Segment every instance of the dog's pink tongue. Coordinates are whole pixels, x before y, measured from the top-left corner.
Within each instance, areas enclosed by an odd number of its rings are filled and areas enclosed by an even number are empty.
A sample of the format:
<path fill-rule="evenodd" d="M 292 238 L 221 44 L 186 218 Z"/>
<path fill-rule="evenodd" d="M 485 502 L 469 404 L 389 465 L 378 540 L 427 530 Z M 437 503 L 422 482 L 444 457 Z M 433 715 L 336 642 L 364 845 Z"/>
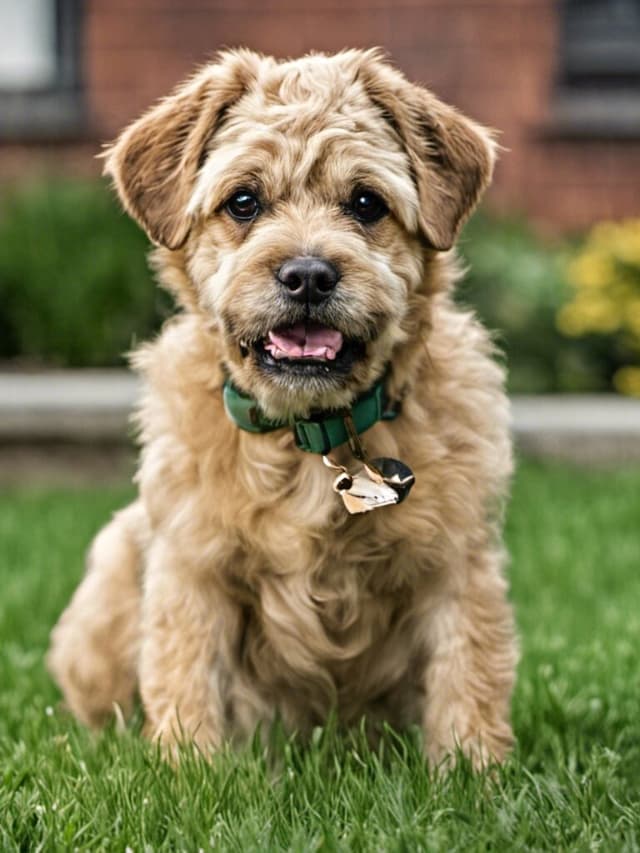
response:
<path fill-rule="evenodd" d="M 343 343 L 343 338 L 341 332 L 322 326 L 315 326 L 307 327 L 303 322 L 289 328 L 269 333 L 265 347 L 275 359 L 313 357 L 323 359 L 334 360 Z"/>

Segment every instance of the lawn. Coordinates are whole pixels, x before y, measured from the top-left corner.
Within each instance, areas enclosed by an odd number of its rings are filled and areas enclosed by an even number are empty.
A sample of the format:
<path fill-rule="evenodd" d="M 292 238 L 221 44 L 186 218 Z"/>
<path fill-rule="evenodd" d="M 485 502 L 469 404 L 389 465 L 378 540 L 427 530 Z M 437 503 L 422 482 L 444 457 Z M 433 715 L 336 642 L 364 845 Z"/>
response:
<path fill-rule="evenodd" d="M 420 757 L 416 733 L 388 734 L 379 752 L 370 752 L 357 732 L 347 739 L 330 730 L 319 731 L 306 749 L 275 734 L 268 758 L 257 742 L 240 754 L 222 754 L 212 766 L 188 760 L 176 774 L 139 736 L 140 719 L 125 732 L 92 736 L 77 726 L 58 708 L 58 695 L 42 665 L 48 632 L 81 573 L 83 551 L 93 532 L 130 495 L 130 490 L 16 491 L 0 494 L 0 850 L 212 850 L 563 850 L 640 850 L 640 471 L 592 472 L 528 463 L 520 466 L 506 528 L 512 557 L 511 584 L 523 649 L 513 709 L 518 748 L 505 767 L 491 776 L 473 776 L 463 764 L 445 779 L 431 777 Z"/>

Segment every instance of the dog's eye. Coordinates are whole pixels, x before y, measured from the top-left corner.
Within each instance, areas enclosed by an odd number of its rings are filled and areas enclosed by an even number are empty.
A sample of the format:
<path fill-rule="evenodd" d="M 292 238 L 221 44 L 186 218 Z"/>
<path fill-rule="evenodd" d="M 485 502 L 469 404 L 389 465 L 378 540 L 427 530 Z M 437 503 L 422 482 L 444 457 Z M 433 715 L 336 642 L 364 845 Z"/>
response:
<path fill-rule="evenodd" d="M 245 190 L 240 190 L 232 195 L 225 204 L 225 208 L 232 217 L 239 221 L 250 221 L 256 218 L 261 209 L 257 197 L 250 192 Z"/>
<path fill-rule="evenodd" d="M 382 198 L 376 192 L 361 189 L 354 192 L 348 206 L 348 211 L 359 221 L 365 224 L 371 224 L 383 218 L 388 212 L 388 207 Z"/>

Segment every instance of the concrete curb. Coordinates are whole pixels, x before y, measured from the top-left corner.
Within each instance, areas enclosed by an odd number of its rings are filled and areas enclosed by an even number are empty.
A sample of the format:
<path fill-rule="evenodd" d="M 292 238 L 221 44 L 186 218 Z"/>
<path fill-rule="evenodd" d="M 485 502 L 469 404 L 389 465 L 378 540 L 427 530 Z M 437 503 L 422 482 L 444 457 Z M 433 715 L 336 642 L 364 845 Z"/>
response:
<path fill-rule="evenodd" d="M 47 441 L 56 440 L 86 443 L 98 441 L 123 442 L 127 440 L 129 431 L 128 418 L 139 391 L 139 381 L 136 376 L 126 370 L 95 370 L 54 371 L 41 373 L 0 373 L 0 441 Z"/>
<path fill-rule="evenodd" d="M 103 456 L 103 461 L 113 454 L 131 459 L 129 415 L 139 392 L 139 380 L 126 370 L 77 370 L 38 373 L 0 372 L 0 469 L 6 468 L 7 459 L 13 459 L 13 469 L 17 458 L 53 457 L 49 450 L 65 448 L 67 468 L 73 467 L 73 457 L 83 458 L 85 465 L 92 452 Z M 623 463 L 640 461 L 640 401 L 611 395 L 544 395 L 513 397 L 513 431 L 517 446 L 528 455 L 557 458 L 586 463 Z"/>
<path fill-rule="evenodd" d="M 557 395 L 517 396 L 512 399 L 513 415 L 513 429 L 516 445 L 526 454 L 538 457 L 548 457 L 588 463 L 623 463 L 640 461 L 640 400 L 610 394 L 590 395 Z"/>

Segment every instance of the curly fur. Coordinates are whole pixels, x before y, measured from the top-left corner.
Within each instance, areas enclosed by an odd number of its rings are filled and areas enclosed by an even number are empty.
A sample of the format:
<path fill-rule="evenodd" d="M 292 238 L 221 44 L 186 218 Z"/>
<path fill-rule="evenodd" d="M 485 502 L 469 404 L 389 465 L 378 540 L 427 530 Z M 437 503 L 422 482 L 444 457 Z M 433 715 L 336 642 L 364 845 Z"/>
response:
<path fill-rule="evenodd" d="M 207 750 L 279 716 L 289 729 L 305 733 L 335 710 L 341 722 L 423 726 L 427 757 L 438 762 L 461 746 L 477 765 L 503 758 L 511 742 L 509 703 L 516 658 L 511 609 L 507 601 L 499 523 L 511 471 L 508 405 L 489 337 L 471 314 L 454 305 L 450 294 L 457 275 L 451 248 L 457 232 L 491 177 L 495 149 L 489 133 L 405 78 L 373 52 L 352 51 L 282 63 L 244 50 L 223 55 L 129 127 L 107 153 L 107 168 L 125 205 L 158 245 L 152 260 L 161 280 L 175 295 L 183 310 L 132 357 L 147 386 L 137 414 L 142 444 L 138 499 L 99 534 L 90 553 L 87 574 L 52 635 L 49 665 L 74 713 L 89 725 L 101 724 L 117 702 L 126 712 L 139 689 L 149 731 L 170 749 L 184 736 Z M 406 503 L 359 516 L 348 516 L 319 457 L 296 449 L 289 428 L 260 436 L 240 431 L 224 413 L 220 389 L 227 373 L 272 416 L 283 417 L 347 405 L 389 367 L 388 392 L 404 399 L 401 417 L 379 423 L 363 436 L 370 455 L 402 458 L 415 472 L 417 484 Z M 342 383 L 265 377 L 242 344 L 295 317 L 274 284 L 273 273 L 287 258 L 303 254 L 326 256 L 342 270 L 340 282 L 321 319 L 366 342 L 366 355 Z M 343 201 L 358 184 L 382 193 L 391 213 L 375 226 L 365 228 L 345 215 Z M 263 198 L 265 214 L 249 226 L 231 220 L 223 203 L 239 187 L 249 187 Z"/>

